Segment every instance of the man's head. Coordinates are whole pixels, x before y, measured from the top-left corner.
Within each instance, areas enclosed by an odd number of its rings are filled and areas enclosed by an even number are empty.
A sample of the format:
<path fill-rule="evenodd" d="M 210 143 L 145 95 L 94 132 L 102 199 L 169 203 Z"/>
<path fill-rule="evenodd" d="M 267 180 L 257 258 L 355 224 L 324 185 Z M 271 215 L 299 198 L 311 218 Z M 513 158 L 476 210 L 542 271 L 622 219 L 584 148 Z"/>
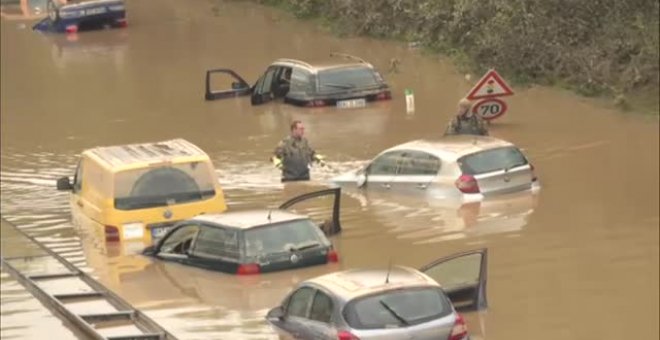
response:
<path fill-rule="evenodd" d="M 460 115 L 469 116 L 470 114 L 470 110 L 472 106 L 472 104 L 469 99 L 465 98 L 462 98 L 458 103 L 458 111 L 457 115 L 460 116 Z"/>
<path fill-rule="evenodd" d="M 296 120 L 292 122 L 290 126 L 291 134 L 292 137 L 299 138 L 303 137 L 304 133 L 304 126 L 301 120 Z"/>

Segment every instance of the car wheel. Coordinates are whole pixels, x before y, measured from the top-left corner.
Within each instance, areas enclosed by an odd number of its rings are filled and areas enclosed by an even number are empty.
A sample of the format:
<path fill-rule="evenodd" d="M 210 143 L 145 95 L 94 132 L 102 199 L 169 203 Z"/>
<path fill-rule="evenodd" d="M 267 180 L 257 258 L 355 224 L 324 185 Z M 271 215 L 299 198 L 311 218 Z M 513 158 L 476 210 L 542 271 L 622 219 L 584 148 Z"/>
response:
<path fill-rule="evenodd" d="M 47 5 L 47 9 L 48 17 L 52 20 L 50 21 L 55 22 L 59 20 L 59 10 L 56 5 L 55 6 L 54 0 L 48 0 Z"/>

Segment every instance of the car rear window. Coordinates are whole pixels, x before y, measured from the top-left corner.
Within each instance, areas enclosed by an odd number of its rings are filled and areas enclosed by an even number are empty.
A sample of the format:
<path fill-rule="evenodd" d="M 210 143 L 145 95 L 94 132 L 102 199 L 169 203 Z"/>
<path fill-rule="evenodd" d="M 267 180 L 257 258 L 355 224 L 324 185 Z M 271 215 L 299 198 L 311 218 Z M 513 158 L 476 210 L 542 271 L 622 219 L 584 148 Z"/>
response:
<path fill-rule="evenodd" d="M 343 310 L 344 318 L 353 329 L 381 329 L 418 324 L 431 321 L 449 315 L 452 311 L 451 305 L 442 290 L 436 287 L 429 287 L 425 288 L 397 289 L 356 299 L 348 303 Z"/>
<path fill-rule="evenodd" d="M 319 72 L 318 75 L 321 92 L 334 92 L 378 85 L 381 83 L 375 73 L 373 69 L 366 67 L 353 67 L 349 68 L 344 68 L 330 69 Z"/>
<path fill-rule="evenodd" d="M 528 164 L 527 160 L 523 154 L 515 147 L 502 147 L 478 152 L 473 154 L 467 155 L 459 159 L 458 163 L 461 169 L 464 174 L 475 175 L 499 170 L 512 168 L 523 165 Z"/>
<path fill-rule="evenodd" d="M 246 256 L 250 257 L 265 254 L 269 254 L 285 252 L 289 252 L 293 249 L 299 249 L 305 247 L 330 246 L 330 243 L 318 226 L 308 219 L 301 219 L 247 230 L 245 233 L 246 252 Z"/>
<path fill-rule="evenodd" d="M 205 200 L 215 196 L 214 177 L 208 162 L 191 162 L 151 168 L 143 168 L 119 172 L 115 176 L 114 194 L 115 198 L 115 208 L 122 210 L 131 210 L 172 205 L 187 202 Z"/>

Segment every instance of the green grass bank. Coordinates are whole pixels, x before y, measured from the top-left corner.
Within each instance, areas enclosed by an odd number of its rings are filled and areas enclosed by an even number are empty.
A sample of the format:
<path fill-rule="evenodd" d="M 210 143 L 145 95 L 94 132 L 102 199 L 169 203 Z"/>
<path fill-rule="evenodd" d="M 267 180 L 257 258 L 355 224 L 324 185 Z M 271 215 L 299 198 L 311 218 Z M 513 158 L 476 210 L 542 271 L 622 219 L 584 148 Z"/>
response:
<path fill-rule="evenodd" d="M 357 35 L 396 39 L 418 43 L 430 51 L 452 57 L 461 69 L 480 74 L 493 67 L 517 84 L 531 83 L 567 87 L 582 95 L 610 97 L 620 108 L 660 115 L 659 97 L 660 51 L 659 33 L 660 1 L 656 0 L 251 0 L 262 4 L 280 7 L 292 13 L 298 18 L 315 19 L 338 34 Z"/>

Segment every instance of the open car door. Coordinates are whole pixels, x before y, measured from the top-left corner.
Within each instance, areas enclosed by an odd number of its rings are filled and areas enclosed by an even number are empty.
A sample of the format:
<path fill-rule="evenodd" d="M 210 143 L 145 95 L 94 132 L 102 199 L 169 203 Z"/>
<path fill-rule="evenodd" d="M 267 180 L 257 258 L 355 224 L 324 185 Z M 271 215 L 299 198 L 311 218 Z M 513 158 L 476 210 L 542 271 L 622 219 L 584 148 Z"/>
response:
<path fill-rule="evenodd" d="M 278 209 L 285 210 L 298 203 L 304 201 L 314 198 L 329 195 L 334 195 L 331 220 L 325 220 L 319 226 L 327 236 L 330 236 L 338 233 L 341 231 L 340 218 L 340 208 L 341 188 L 337 187 L 308 193 L 297 196 L 290 199 L 279 206 Z"/>
<path fill-rule="evenodd" d="M 248 95 L 252 93 L 252 89 L 246 81 L 236 73 L 229 69 L 213 69 L 208 71 L 207 69 L 205 81 L 205 100 L 209 101 L 212 100 Z M 226 86 L 227 88 L 220 89 L 218 90 L 212 89 L 211 75 L 220 73 L 228 75 L 230 80 L 227 84 L 231 83 L 231 86 Z"/>
<path fill-rule="evenodd" d="M 422 267 L 420 270 L 438 282 L 452 302 L 454 306 L 457 310 L 479 310 L 487 307 L 486 291 L 487 275 L 487 249 L 481 249 L 459 253 L 438 259 Z"/>

